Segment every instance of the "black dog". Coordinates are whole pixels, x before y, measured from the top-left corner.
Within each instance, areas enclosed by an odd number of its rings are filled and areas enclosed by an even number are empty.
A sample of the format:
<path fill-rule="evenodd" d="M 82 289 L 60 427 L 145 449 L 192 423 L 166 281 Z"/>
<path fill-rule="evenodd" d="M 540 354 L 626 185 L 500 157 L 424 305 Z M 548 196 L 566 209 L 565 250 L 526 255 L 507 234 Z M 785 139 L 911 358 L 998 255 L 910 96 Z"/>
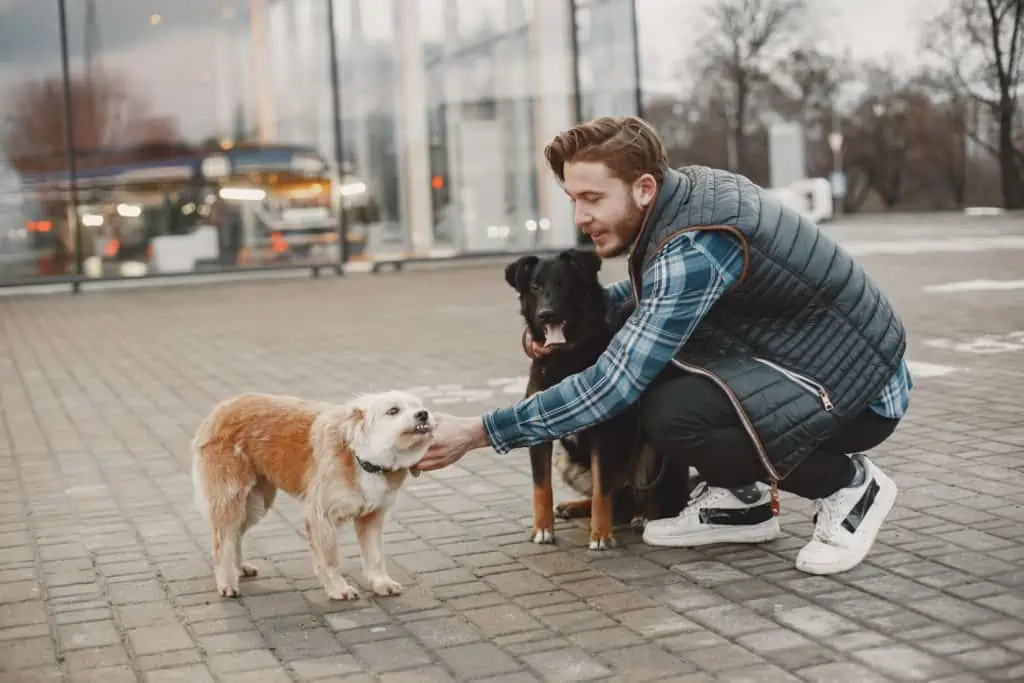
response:
<path fill-rule="evenodd" d="M 632 310 L 609 311 L 598 275 L 602 262 L 593 252 L 571 249 L 552 257 L 523 256 L 506 267 L 505 279 L 519 294 L 521 312 L 535 341 L 554 348 L 554 352 L 532 363 L 526 393 L 527 397 L 593 365 Z M 650 519 L 677 514 L 686 501 L 686 480 L 682 480 L 683 489 L 675 490 L 664 475 L 667 469 L 643 443 L 634 405 L 612 419 L 560 440 L 566 454 L 558 465 L 563 480 L 586 499 L 558 505 L 557 514 L 564 518 L 590 516 L 590 549 L 604 549 L 614 545 L 613 523 L 627 520 Z M 530 447 L 533 481 L 534 543 L 553 543 L 552 442 Z"/>

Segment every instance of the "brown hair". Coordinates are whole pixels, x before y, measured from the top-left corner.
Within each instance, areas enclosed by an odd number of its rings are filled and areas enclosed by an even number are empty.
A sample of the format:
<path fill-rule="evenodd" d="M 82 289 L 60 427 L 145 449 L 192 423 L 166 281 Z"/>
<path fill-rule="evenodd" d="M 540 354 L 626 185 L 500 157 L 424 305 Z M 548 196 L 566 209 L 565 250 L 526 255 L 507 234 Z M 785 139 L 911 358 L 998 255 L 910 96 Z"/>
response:
<path fill-rule="evenodd" d="M 644 120 L 634 116 L 618 117 L 605 116 L 577 125 L 558 134 L 543 150 L 550 167 L 559 180 L 564 182 L 564 166 L 566 162 L 581 161 L 599 161 L 607 165 L 614 176 L 630 184 L 645 173 L 651 174 L 660 185 L 668 169 L 667 155 L 664 145 L 653 127 Z"/>

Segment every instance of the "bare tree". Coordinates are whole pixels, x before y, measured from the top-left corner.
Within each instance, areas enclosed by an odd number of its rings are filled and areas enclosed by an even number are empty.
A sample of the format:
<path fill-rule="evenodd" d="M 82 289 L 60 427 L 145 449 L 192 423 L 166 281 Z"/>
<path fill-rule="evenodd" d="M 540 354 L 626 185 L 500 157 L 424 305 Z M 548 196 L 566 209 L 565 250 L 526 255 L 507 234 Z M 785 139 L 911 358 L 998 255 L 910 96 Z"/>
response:
<path fill-rule="evenodd" d="M 126 79 L 109 72 L 98 70 L 88 78 L 76 75 L 71 77 L 72 123 L 77 151 L 116 146 L 128 146 L 148 142 L 164 142 L 172 140 L 177 136 L 172 120 L 152 116 L 144 102 L 132 93 Z M 67 114 L 64 104 L 63 83 L 59 75 L 17 85 L 7 97 L 6 124 L 0 134 L 0 144 L 15 169 L 24 172 L 51 170 L 65 166 L 65 122 Z"/>
<path fill-rule="evenodd" d="M 750 152 L 747 145 L 746 132 L 751 103 L 757 88 L 769 83 L 771 74 L 786 58 L 800 29 L 807 9 L 806 0 L 718 0 L 707 12 L 712 24 L 710 31 L 701 40 L 707 60 L 707 77 L 723 80 L 731 86 L 731 91 L 725 100 L 728 105 L 730 167 L 741 172 L 749 172 Z"/>
<path fill-rule="evenodd" d="M 808 147 L 808 172 L 812 175 L 826 175 L 832 168 L 832 152 L 827 141 L 827 135 L 841 127 L 838 105 L 839 96 L 843 88 L 855 78 L 850 55 L 829 54 L 813 47 L 802 47 L 792 52 L 776 69 L 771 76 L 773 89 L 772 104 L 774 111 L 786 119 L 798 121 L 805 130 Z"/>
<path fill-rule="evenodd" d="M 868 187 L 878 193 L 885 209 L 891 209 L 900 203 L 907 188 L 908 178 L 908 162 L 911 144 L 909 124 L 913 95 L 909 88 L 896 77 L 891 70 L 879 65 L 865 65 L 863 81 L 868 90 L 856 109 L 846 130 L 846 163 L 863 174 Z"/>
<path fill-rule="evenodd" d="M 997 141 L 993 147 L 983 138 L 976 136 L 976 142 L 991 149 L 998 160 L 1004 205 L 1011 209 L 1024 208 L 1024 153 L 1018 146 L 1016 136 L 1021 112 L 1018 98 L 1024 61 L 1024 0 L 951 0 L 949 7 L 935 18 L 929 28 L 928 41 L 931 50 L 946 58 L 952 87 L 986 108 L 998 123 Z"/>
<path fill-rule="evenodd" d="M 109 147 L 128 147 L 151 143 L 159 145 L 169 143 L 178 136 L 172 119 L 151 116 L 143 101 L 132 94 L 125 79 L 98 69 L 89 76 L 71 76 L 72 110 L 70 114 L 77 152 Z M 21 174 L 67 170 L 66 122 L 68 115 L 64 100 L 63 81 L 59 75 L 18 84 L 3 100 L 6 108 L 0 129 L 0 148 L 12 167 Z M 51 265 L 55 272 L 64 272 L 73 261 L 76 249 L 75 224 L 69 218 L 65 201 L 61 195 L 49 193 L 41 203 L 45 214 L 53 221 L 56 243 Z M 79 170 L 87 169 L 93 161 L 93 157 L 84 154 L 79 160 Z"/>

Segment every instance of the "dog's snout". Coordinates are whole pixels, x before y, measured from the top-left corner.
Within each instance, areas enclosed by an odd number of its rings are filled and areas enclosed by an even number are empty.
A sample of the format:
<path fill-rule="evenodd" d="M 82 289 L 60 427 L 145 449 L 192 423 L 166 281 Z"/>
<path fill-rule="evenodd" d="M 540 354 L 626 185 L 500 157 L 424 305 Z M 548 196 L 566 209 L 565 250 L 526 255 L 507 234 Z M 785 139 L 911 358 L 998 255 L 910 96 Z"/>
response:
<path fill-rule="evenodd" d="M 427 422 L 429 418 L 429 412 L 426 410 L 420 410 L 415 413 L 414 416 L 417 421 L 423 423 Z"/>
<path fill-rule="evenodd" d="M 542 323 L 548 323 L 553 322 L 555 315 L 554 309 L 549 306 L 543 306 L 537 310 L 537 318 Z"/>

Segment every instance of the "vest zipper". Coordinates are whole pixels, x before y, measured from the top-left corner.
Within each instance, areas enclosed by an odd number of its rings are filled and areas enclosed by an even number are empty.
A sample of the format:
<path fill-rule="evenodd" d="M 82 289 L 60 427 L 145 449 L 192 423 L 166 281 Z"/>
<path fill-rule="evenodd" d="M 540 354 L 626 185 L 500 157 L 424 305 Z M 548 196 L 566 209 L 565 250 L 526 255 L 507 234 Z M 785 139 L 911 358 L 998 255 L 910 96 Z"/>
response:
<path fill-rule="evenodd" d="M 673 358 L 672 363 L 684 371 L 702 376 L 712 381 L 725 392 L 752 442 L 764 466 L 772 479 L 776 481 L 780 479 L 777 471 L 769 459 L 762 443 L 751 420 L 747 415 L 738 398 L 729 386 L 714 373 L 698 366 L 687 364 Z"/>
<path fill-rule="evenodd" d="M 827 390 L 819 383 L 805 376 L 790 370 L 775 363 L 759 357 L 754 357 L 754 360 L 774 369 L 794 383 L 815 395 L 819 398 L 825 411 L 830 412 L 835 408 Z"/>
<path fill-rule="evenodd" d="M 753 424 L 736 395 L 726 383 L 714 373 L 701 367 L 685 363 L 674 358 L 670 361 L 676 366 L 684 371 L 704 377 L 715 383 L 727 396 L 741 422 L 772 481 L 772 509 L 774 514 L 778 515 L 777 490 L 777 483 L 781 478 L 769 458 Z M 639 297 L 635 281 L 631 271 L 629 279 L 635 303 L 639 303 Z"/>

